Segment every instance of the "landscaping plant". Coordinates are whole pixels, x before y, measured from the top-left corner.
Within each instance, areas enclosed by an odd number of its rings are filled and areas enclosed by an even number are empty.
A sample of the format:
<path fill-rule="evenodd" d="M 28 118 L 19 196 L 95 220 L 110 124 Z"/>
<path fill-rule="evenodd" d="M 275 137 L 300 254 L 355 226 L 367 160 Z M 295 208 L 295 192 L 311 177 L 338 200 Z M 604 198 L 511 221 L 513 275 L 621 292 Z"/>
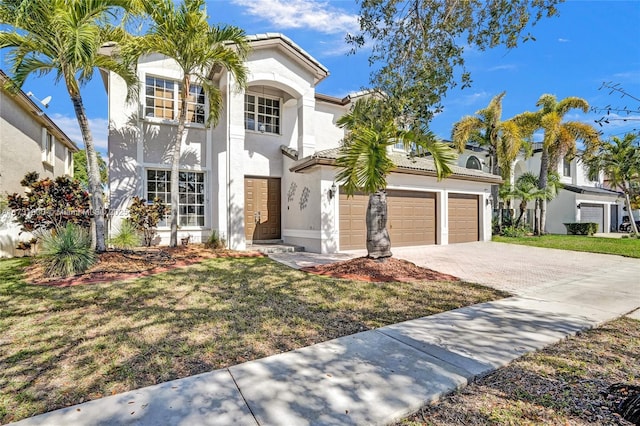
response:
<path fill-rule="evenodd" d="M 209 237 L 205 243 L 205 247 L 212 249 L 222 249 L 226 247 L 226 240 L 222 237 L 220 235 L 217 230 L 213 230 Z"/>
<path fill-rule="evenodd" d="M 140 245 L 140 238 L 137 230 L 135 226 L 128 219 L 122 221 L 118 230 L 118 231 L 109 241 L 110 244 L 119 249 L 128 249 Z"/>
<path fill-rule="evenodd" d="M 65 277 L 78 274 L 87 270 L 96 260 L 95 252 L 91 249 L 91 236 L 87 230 L 71 223 L 67 223 L 64 227 L 60 227 L 41 233 L 41 253 L 39 257 L 39 262 L 44 266 L 46 275 L 50 277 Z"/>
<path fill-rule="evenodd" d="M 129 208 L 129 221 L 134 228 L 142 234 L 143 242 L 146 247 L 150 247 L 153 240 L 157 232 L 157 227 L 159 222 L 164 219 L 168 212 L 167 206 L 158 198 L 155 198 L 152 203 L 148 203 L 147 200 L 138 197 L 134 197 Z"/>
<path fill-rule="evenodd" d="M 16 193 L 7 196 L 8 206 L 13 212 L 15 220 L 22 225 L 22 231 L 38 234 L 53 229 L 64 227 L 69 223 L 85 228 L 90 227 L 91 215 L 89 200 L 89 194 L 83 189 L 78 181 L 66 176 L 61 176 L 53 180 L 46 178 L 40 180 L 37 172 L 31 172 L 26 174 L 20 184 L 28 189 L 24 195 Z M 27 243 L 24 249 L 28 249 L 30 245 L 35 243 L 36 237 L 31 242 Z"/>

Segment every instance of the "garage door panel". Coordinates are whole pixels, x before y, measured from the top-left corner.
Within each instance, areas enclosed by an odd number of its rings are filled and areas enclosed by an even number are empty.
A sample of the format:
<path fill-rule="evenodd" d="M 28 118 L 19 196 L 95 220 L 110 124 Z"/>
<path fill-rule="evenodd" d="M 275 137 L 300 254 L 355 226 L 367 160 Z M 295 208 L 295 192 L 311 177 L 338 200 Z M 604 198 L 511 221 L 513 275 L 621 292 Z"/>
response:
<path fill-rule="evenodd" d="M 580 206 L 581 211 L 580 212 L 581 223 L 593 222 L 598 224 L 598 232 L 602 232 L 604 228 L 604 206 L 599 204 L 595 204 L 581 203 Z"/>
<path fill-rule="evenodd" d="M 448 201 L 449 229 L 449 243 L 454 243 L 473 242 L 479 240 L 479 196 L 470 194 L 449 194 Z"/>
<path fill-rule="evenodd" d="M 388 190 L 387 195 L 388 220 L 387 226 L 390 236 L 392 247 L 434 244 L 436 243 L 436 198 L 434 193 L 408 191 Z M 368 202 L 368 196 L 358 194 L 348 200 L 345 194 L 340 194 L 340 247 L 343 250 L 366 248 L 366 209 Z"/>

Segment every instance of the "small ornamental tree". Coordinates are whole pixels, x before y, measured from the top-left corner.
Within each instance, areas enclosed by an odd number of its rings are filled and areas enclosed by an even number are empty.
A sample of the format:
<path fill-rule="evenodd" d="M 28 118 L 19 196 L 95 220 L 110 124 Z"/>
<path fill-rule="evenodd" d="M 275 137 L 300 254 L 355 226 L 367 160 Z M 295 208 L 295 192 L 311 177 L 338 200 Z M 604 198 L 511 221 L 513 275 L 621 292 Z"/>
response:
<path fill-rule="evenodd" d="M 134 197 L 129 208 L 129 220 L 136 230 L 142 234 L 144 245 L 150 247 L 153 239 L 156 234 L 156 229 L 159 222 L 164 219 L 168 212 L 167 206 L 158 198 L 155 198 L 152 203 L 148 203 L 147 200 L 138 197 Z"/>
<path fill-rule="evenodd" d="M 82 228 L 89 228 L 91 220 L 91 215 L 89 195 L 81 186 L 80 182 L 63 175 L 53 180 L 49 178 L 39 179 L 38 172 L 29 172 L 20 183 L 27 188 L 25 195 L 15 193 L 7 196 L 8 206 L 12 211 L 16 222 L 22 224 L 22 231 L 31 232 L 37 234 L 44 231 L 65 227 L 69 222 Z"/>

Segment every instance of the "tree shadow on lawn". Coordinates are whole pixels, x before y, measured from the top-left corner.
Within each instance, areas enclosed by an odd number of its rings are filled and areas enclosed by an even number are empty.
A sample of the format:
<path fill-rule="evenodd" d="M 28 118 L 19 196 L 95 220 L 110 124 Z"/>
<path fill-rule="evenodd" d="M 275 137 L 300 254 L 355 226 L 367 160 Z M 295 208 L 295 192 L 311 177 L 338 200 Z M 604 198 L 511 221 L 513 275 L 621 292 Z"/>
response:
<path fill-rule="evenodd" d="M 4 261 L 0 264 L 0 359 L 0 424 L 66 406 L 136 388 L 217 369 L 385 325 L 502 297 L 507 294 L 486 288 L 463 283 L 370 283 L 325 278 L 290 269 L 266 258 L 209 259 L 197 265 L 131 281 L 58 288 L 25 284 L 21 277 L 24 260 Z"/>

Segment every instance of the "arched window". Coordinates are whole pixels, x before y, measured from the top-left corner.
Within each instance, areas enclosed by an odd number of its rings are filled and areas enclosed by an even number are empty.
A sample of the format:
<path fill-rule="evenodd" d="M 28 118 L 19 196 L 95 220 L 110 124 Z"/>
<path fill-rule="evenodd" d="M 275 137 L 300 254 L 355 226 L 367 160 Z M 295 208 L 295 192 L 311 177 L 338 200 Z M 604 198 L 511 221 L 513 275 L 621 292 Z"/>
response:
<path fill-rule="evenodd" d="M 481 165 L 480 161 L 477 157 L 473 156 L 470 156 L 467 160 L 466 164 L 466 168 L 470 169 L 481 170 Z"/>

